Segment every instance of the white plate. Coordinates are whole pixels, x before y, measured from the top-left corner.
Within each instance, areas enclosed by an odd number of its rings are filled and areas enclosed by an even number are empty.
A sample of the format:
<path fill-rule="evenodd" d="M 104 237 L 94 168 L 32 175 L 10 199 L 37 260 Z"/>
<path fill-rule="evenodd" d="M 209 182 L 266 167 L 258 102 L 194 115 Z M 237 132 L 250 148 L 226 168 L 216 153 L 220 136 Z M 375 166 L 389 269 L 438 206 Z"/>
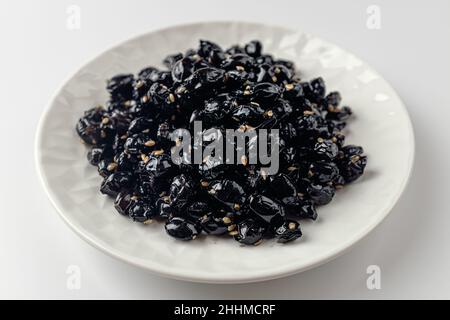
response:
<path fill-rule="evenodd" d="M 414 155 L 414 141 L 412 128 L 406 109 L 396 93 L 386 81 L 368 65 L 350 53 L 334 45 L 303 32 L 258 24 L 221 22 L 183 25 L 152 32 L 130 40 L 107 51 L 86 65 L 70 78 L 57 93 L 42 117 L 37 133 L 36 150 L 37 167 L 48 196 L 62 218 L 77 234 L 94 246 L 115 257 L 163 276 L 199 282 L 224 283 L 238 283 L 260 281 L 285 276 L 308 269 L 335 258 L 366 235 L 385 218 L 403 191 L 411 171 Z M 285 245 L 268 240 L 258 247 L 245 247 L 228 238 L 207 237 L 189 242 L 177 241 L 166 235 L 162 224 L 156 223 L 146 226 L 134 223 L 116 213 L 111 200 L 99 193 L 100 179 L 96 170 L 86 162 L 86 148 L 80 143 L 74 129 L 75 123 L 86 108 L 106 102 L 105 80 L 120 72 L 136 72 L 148 65 L 160 65 L 164 55 L 197 46 L 198 39 L 208 39 L 225 46 L 257 39 L 262 41 L 266 51 L 278 57 L 295 61 L 305 79 L 321 76 L 325 79 L 328 89 L 342 92 L 344 104 L 350 105 L 356 115 L 349 125 L 347 142 L 363 145 L 369 158 L 365 176 L 338 192 L 332 203 L 319 209 L 319 219 L 315 222 L 305 222 L 302 226 L 304 236 L 301 240 Z"/>

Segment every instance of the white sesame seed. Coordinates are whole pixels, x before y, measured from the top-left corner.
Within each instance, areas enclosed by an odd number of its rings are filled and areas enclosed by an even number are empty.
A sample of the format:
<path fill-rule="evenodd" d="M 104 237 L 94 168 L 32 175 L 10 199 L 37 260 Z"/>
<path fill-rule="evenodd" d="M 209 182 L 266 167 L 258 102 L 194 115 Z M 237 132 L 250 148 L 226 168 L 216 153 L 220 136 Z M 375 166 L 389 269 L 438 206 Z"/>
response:
<path fill-rule="evenodd" d="M 228 217 L 223 217 L 222 219 L 225 224 L 227 224 L 231 223 L 231 219 Z"/>
<path fill-rule="evenodd" d="M 118 164 L 113 162 L 109 164 L 108 163 L 107 170 L 111 172 L 116 170 L 118 165 L 116 165 Z"/>
<path fill-rule="evenodd" d="M 145 142 L 144 145 L 148 147 L 151 147 L 155 145 L 157 143 L 153 140 L 149 140 Z"/>

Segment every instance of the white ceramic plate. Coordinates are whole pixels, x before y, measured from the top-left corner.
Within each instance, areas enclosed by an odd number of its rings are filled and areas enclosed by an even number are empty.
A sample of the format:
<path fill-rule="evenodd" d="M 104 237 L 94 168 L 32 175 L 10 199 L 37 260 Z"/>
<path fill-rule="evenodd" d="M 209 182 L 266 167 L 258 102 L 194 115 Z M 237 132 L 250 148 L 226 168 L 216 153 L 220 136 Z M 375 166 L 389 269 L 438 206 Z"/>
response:
<path fill-rule="evenodd" d="M 149 33 L 123 43 L 105 52 L 83 67 L 64 84 L 46 110 L 39 125 L 36 144 L 37 167 L 48 195 L 63 220 L 80 236 L 94 246 L 115 257 L 163 276 L 199 282 L 224 283 L 237 283 L 259 281 L 285 276 L 311 268 L 330 260 L 345 251 L 366 235 L 386 217 L 405 187 L 412 167 L 414 155 L 414 141 L 412 127 L 405 107 L 391 86 L 368 65 L 350 53 L 332 44 L 298 30 L 291 30 L 259 24 L 221 22 L 217 23 L 202 23 L 178 26 Z M 315 222 L 305 222 L 302 226 L 304 236 L 301 240 L 284 245 L 269 240 L 256 247 L 241 246 L 232 239 L 207 237 L 188 242 L 177 241 L 166 235 L 162 224 L 156 223 L 146 226 L 134 223 L 116 213 L 111 200 L 99 193 L 100 179 L 96 170 L 86 162 L 86 148 L 80 143 L 73 126 L 86 108 L 106 102 L 105 80 L 120 72 L 136 72 L 148 65 L 160 66 L 162 58 L 168 54 L 196 47 L 199 39 L 208 39 L 225 46 L 257 39 L 262 41 L 266 51 L 278 57 L 295 61 L 305 80 L 322 75 L 329 90 L 339 90 L 343 96 L 343 103 L 351 106 L 356 115 L 349 125 L 347 142 L 363 145 L 369 158 L 365 176 L 337 193 L 332 203 L 319 209 L 319 219 Z"/>

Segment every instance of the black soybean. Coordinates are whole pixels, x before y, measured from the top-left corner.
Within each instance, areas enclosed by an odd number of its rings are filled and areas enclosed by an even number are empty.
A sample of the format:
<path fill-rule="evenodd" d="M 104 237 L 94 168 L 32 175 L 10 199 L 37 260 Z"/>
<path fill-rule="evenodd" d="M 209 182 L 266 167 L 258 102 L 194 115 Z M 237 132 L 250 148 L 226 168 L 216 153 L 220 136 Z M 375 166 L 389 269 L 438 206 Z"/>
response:
<path fill-rule="evenodd" d="M 89 148 L 87 155 L 88 162 L 96 167 L 103 178 L 100 188 L 102 193 L 115 198 L 114 206 L 118 212 L 136 222 L 148 223 L 155 219 L 165 221 L 165 229 L 170 236 L 182 240 L 192 240 L 202 233 L 209 235 L 230 235 L 241 244 L 257 245 L 267 238 L 272 238 L 281 243 L 290 242 L 303 236 L 297 219 L 318 219 L 316 207 L 330 203 L 337 190 L 354 181 L 363 174 L 368 160 L 361 146 L 345 145 L 345 136 L 342 131 L 352 115 L 351 107 L 341 106 L 342 96 L 336 91 L 327 93 L 324 78 L 318 77 L 308 82 L 300 80 L 293 62 L 277 59 L 263 51 L 263 44 L 258 40 L 224 49 L 212 41 L 201 40 L 198 48 L 168 55 L 163 59 L 164 71 L 148 66 L 136 74 L 120 74 L 107 79 L 106 88 L 110 96 L 105 107 L 95 107 L 87 110 L 75 125 L 76 131 L 81 139 Z M 279 172 L 268 176 L 261 163 L 249 163 L 246 154 L 233 165 L 218 162 L 212 158 L 205 158 L 201 164 L 174 164 L 170 155 L 174 142 L 171 134 L 176 128 L 188 129 L 193 137 L 194 121 L 201 121 L 204 132 L 213 128 L 223 133 L 228 129 L 244 131 L 254 129 L 279 129 Z M 255 141 L 248 141 L 247 147 L 255 148 Z M 205 139 L 204 147 L 213 141 Z"/>

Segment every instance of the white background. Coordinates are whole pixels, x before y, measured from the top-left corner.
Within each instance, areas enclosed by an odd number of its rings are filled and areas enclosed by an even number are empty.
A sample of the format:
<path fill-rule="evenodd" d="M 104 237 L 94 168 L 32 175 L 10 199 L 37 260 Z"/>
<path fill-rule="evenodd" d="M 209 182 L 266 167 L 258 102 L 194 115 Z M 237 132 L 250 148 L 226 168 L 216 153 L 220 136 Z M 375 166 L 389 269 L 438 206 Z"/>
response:
<path fill-rule="evenodd" d="M 449 122 L 450 112 L 450 6 L 449 0 L 407 1 L 386 1 L 261 0 L 121 1 L 60 1 L 26 1 L 9 0 L 0 2 L 0 291 L 0 298 L 68 298 L 231 299 L 270 298 L 286 299 L 331 298 L 450 298 L 450 208 L 449 204 L 450 164 Z M 348 253 L 325 265 L 291 277 L 262 283 L 241 285 L 214 285 L 196 284 L 160 278 L 115 260 L 91 247 L 76 236 L 61 220 L 44 194 L 35 172 L 33 148 L 36 127 L 41 113 L 55 91 L 67 77 L 88 60 L 110 47 L 132 36 L 162 27 L 187 22 L 230 19 L 263 22 L 302 29 L 336 43 L 353 52 L 380 72 L 395 88 L 406 104 L 413 122 L 416 138 L 416 160 L 411 180 L 404 194 L 388 218 L 373 232 Z M 81 30 L 71 31 L 66 28 L 66 9 L 71 3 L 81 7 Z M 366 286 L 366 268 L 373 263 L 381 267 L 381 290 L 368 290 Z M 371 3 L 381 7 L 381 30 L 366 29 L 366 9 Z M 68 290 L 66 286 L 68 265 L 78 265 L 81 270 L 81 290 Z"/>

